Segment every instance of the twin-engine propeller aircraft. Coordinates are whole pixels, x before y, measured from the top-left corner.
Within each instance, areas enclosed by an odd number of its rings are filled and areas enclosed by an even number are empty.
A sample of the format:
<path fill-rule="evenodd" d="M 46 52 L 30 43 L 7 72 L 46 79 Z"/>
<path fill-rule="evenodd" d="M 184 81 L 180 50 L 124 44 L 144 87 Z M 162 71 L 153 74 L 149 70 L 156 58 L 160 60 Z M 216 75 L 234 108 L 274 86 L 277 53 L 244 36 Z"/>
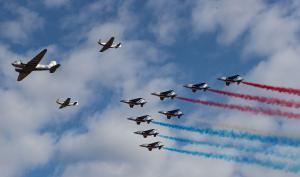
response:
<path fill-rule="evenodd" d="M 139 146 L 147 148 L 149 151 L 153 151 L 151 150 L 156 148 L 161 149 L 164 145 L 161 143 L 163 142 L 158 142 L 160 141 L 148 144 L 143 144 Z"/>
<path fill-rule="evenodd" d="M 114 42 L 114 37 L 111 37 L 106 43 L 102 43 L 100 39 L 98 42 L 98 44 L 102 46 L 103 46 L 101 50 L 100 51 L 100 52 L 104 52 L 106 50 L 110 48 L 119 48 L 121 47 L 121 43 L 116 44 L 112 43 Z"/>
<path fill-rule="evenodd" d="M 201 90 L 206 91 L 210 88 L 209 87 L 207 83 L 198 83 L 194 84 L 188 84 L 183 86 L 192 90 L 192 92 L 196 92 L 197 90 Z"/>
<path fill-rule="evenodd" d="M 174 109 L 176 110 L 166 111 L 160 111 L 158 112 L 167 116 L 167 119 L 170 119 L 172 117 L 178 117 L 179 120 L 181 116 L 184 115 L 182 111 L 179 110 L 181 109 Z"/>
<path fill-rule="evenodd" d="M 165 98 L 169 98 L 174 99 L 176 96 L 176 94 L 174 90 L 167 90 L 169 91 L 159 92 L 155 92 L 150 94 L 156 96 L 157 96 L 161 99 L 159 100 L 164 100 Z"/>
<path fill-rule="evenodd" d="M 217 79 L 223 81 L 227 84 L 225 85 L 228 86 L 231 84 L 229 83 L 235 83 L 240 84 L 244 79 L 239 75 L 236 75 L 227 77 L 224 76 Z"/>
<path fill-rule="evenodd" d="M 152 136 L 156 137 L 159 133 L 156 129 L 148 129 L 150 130 L 141 131 L 137 131 L 133 133 L 141 135 L 145 138 L 149 137 L 147 136 Z"/>
<path fill-rule="evenodd" d="M 59 99 L 57 99 L 56 103 L 60 105 L 59 109 L 60 109 L 70 106 L 74 106 L 78 105 L 78 104 L 77 100 L 76 102 L 71 102 L 71 98 L 68 98 L 64 101 L 59 101 Z"/>
<path fill-rule="evenodd" d="M 19 73 L 19 75 L 17 79 L 17 81 L 21 81 L 33 71 L 40 71 L 49 70 L 50 73 L 54 73 L 60 66 L 56 61 L 52 61 L 47 65 L 43 65 L 39 64 L 39 63 L 46 53 L 48 49 L 44 49 L 32 59 L 27 63 L 24 63 L 20 60 L 14 62 L 11 64 L 15 67 L 15 71 Z"/>
<path fill-rule="evenodd" d="M 127 104 L 131 107 L 129 108 L 132 108 L 136 105 L 140 105 L 142 107 L 148 102 L 144 101 L 146 100 L 142 98 L 134 98 L 136 99 L 127 100 L 123 100 L 119 101 Z"/>
<path fill-rule="evenodd" d="M 134 117 L 136 118 L 130 117 L 126 119 L 134 121 L 138 124 L 136 125 L 139 125 L 144 122 L 150 124 L 150 122 L 154 121 L 153 120 L 150 115 L 142 115 L 144 116 Z"/>

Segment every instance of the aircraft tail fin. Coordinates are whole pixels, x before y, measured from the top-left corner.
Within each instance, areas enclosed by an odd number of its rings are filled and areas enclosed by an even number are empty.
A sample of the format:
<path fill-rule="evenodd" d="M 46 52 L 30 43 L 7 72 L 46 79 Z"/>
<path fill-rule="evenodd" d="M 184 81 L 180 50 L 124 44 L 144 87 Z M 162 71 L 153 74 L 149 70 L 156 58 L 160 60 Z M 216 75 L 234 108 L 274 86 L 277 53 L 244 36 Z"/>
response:
<path fill-rule="evenodd" d="M 74 106 L 78 105 L 78 102 L 77 101 L 73 103 L 73 107 Z"/>
<path fill-rule="evenodd" d="M 118 43 L 115 47 L 115 48 L 119 48 L 122 47 L 121 43 Z"/>
<path fill-rule="evenodd" d="M 60 66 L 61 65 L 56 63 L 58 62 L 54 61 L 51 61 L 49 65 L 50 70 L 49 68 L 50 73 L 54 73 Z"/>

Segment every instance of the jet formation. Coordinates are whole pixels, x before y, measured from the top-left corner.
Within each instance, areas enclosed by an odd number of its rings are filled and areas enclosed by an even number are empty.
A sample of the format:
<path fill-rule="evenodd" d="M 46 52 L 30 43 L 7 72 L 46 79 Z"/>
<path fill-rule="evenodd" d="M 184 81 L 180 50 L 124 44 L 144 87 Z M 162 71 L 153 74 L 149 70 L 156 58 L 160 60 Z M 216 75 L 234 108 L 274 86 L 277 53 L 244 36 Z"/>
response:
<path fill-rule="evenodd" d="M 191 90 L 193 92 L 200 91 L 204 91 L 204 92 L 210 89 L 209 85 L 205 82 L 201 82 L 199 83 L 192 83 L 184 85 L 182 86 L 184 87 Z M 165 91 L 159 92 L 155 92 L 151 93 L 151 95 L 156 96 L 162 101 L 168 98 L 173 99 L 177 96 L 176 92 L 173 89 Z M 216 79 L 223 81 L 228 87 L 231 83 L 235 83 L 240 84 L 243 80 L 243 78 L 239 75 L 236 75 L 232 76 L 224 76 Z M 126 119 L 136 122 L 137 125 L 140 125 L 141 123 L 145 123 L 149 124 L 155 120 L 149 115 L 147 113 L 146 115 L 135 117 L 130 117 Z M 174 110 L 163 111 L 159 111 L 157 112 L 165 116 L 166 116 L 167 119 L 171 119 L 172 117 L 176 117 L 179 119 L 185 114 L 179 109 L 172 109 Z M 141 98 L 137 98 L 128 100 L 122 100 L 120 101 L 129 105 L 131 109 L 132 108 L 137 105 L 144 107 L 142 106 L 148 102 L 145 99 L 140 97 Z M 146 138 L 150 136 L 157 137 L 159 134 L 158 130 L 152 128 L 147 130 L 143 130 L 132 132 L 135 134 L 140 135 Z M 141 144 L 140 147 L 142 147 L 147 148 L 150 152 L 154 149 L 161 149 L 165 146 L 160 141 L 156 141 L 156 142 L 145 144 Z"/>

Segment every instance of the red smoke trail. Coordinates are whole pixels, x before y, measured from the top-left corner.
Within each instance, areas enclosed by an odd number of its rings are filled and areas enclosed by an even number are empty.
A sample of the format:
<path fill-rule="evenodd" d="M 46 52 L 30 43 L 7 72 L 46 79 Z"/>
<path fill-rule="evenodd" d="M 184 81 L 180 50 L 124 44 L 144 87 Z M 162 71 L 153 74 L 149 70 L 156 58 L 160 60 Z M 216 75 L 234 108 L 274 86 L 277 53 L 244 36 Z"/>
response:
<path fill-rule="evenodd" d="M 247 106 L 241 105 L 230 104 L 224 103 L 215 102 L 211 101 L 197 100 L 188 98 L 180 97 L 178 95 L 177 99 L 193 103 L 201 104 L 211 106 L 227 109 L 236 110 L 244 112 L 249 112 L 257 114 L 262 114 L 270 116 L 277 116 L 284 117 L 292 119 L 298 119 L 300 118 L 300 114 L 288 112 L 284 112 L 280 110 L 268 109 L 264 108 Z"/>
<path fill-rule="evenodd" d="M 300 96 L 300 89 L 289 88 L 283 87 L 279 87 L 267 85 L 254 83 L 248 82 L 243 82 L 245 81 L 241 82 L 246 85 L 252 86 L 255 87 L 264 89 L 269 90 L 278 91 L 276 92 L 281 92 L 285 93 L 292 94 Z"/>
<path fill-rule="evenodd" d="M 208 89 L 209 91 L 220 94 L 228 96 L 233 97 L 239 98 L 247 100 L 252 100 L 257 101 L 263 103 L 276 105 L 283 106 L 287 107 L 300 108 L 300 102 L 296 102 L 291 100 L 287 100 L 275 98 L 271 98 L 262 96 L 257 96 L 245 94 L 236 93 L 225 91 L 218 90 L 212 89 Z"/>

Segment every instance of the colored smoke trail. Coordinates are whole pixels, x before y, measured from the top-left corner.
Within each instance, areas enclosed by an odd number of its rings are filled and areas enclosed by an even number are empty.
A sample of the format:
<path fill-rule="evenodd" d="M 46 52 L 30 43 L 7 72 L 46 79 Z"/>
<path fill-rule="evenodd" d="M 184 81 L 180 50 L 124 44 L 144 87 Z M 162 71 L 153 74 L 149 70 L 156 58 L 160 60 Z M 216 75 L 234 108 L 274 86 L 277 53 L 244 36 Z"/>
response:
<path fill-rule="evenodd" d="M 298 173 L 299 173 L 300 169 L 300 167 L 296 165 L 290 165 L 286 163 L 281 162 L 277 162 L 266 160 L 261 160 L 254 158 L 250 157 L 238 156 L 229 155 L 214 153 L 210 153 L 195 151 L 184 150 L 175 148 L 163 147 L 164 150 L 190 155 L 194 156 L 198 156 L 208 158 L 224 160 L 230 162 L 235 162 L 240 163 L 257 165 L 265 167 L 270 168 L 277 170 L 282 170 L 287 172 Z"/>
<path fill-rule="evenodd" d="M 227 109 L 236 110 L 244 112 L 248 112 L 258 114 L 262 114 L 270 116 L 278 116 L 293 119 L 300 119 L 300 114 L 289 112 L 285 112 L 280 110 L 274 109 L 270 109 L 257 107 L 253 107 L 249 106 L 232 104 L 222 103 L 210 101 L 198 100 L 193 99 L 189 98 L 180 97 L 176 97 L 177 99 L 193 103 L 200 104 L 217 107 Z"/>
<path fill-rule="evenodd" d="M 284 93 L 296 95 L 300 96 L 300 89 L 289 88 L 283 87 L 272 86 L 268 85 L 260 84 L 249 82 L 247 82 L 243 81 L 242 83 L 246 85 L 251 86 L 258 88 L 262 88 L 263 89 L 275 91 Z"/>
<path fill-rule="evenodd" d="M 294 160 L 298 160 L 300 157 L 300 155 L 287 152 L 283 153 L 279 151 L 273 149 L 262 147 L 258 147 L 240 144 L 235 144 L 230 142 L 224 143 L 220 143 L 209 141 L 197 141 L 189 139 L 176 137 L 162 135 L 158 135 L 159 137 L 170 140 L 177 141 L 175 142 L 187 143 L 195 145 L 205 145 L 214 147 L 219 148 L 229 148 L 250 153 L 261 153 L 265 155 L 271 155 L 276 156 L 282 158 L 288 158 Z"/>
<path fill-rule="evenodd" d="M 182 130 L 204 134 L 214 136 L 224 137 L 228 138 L 239 139 L 244 139 L 252 141 L 254 140 L 259 142 L 272 144 L 277 145 L 286 145 L 290 146 L 299 147 L 300 145 L 300 140 L 296 139 L 292 139 L 287 137 L 269 136 L 265 135 L 254 134 L 246 132 L 241 132 L 237 131 L 220 129 L 216 129 L 205 127 L 198 128 L 185 126 L 175 124 L 163 123 L 165 122 L 152 121 L 153 124 L 175 129 Z"/>
<path fill-rule="evenodd" d="M 269 104 L 282 106 L 289 107 L 300 108 L 300 102 L 296 102 L 296 101 L 280 99 L 276 98 L 272 98 L 261 96 L 257 96 L 245 94 L 236 93 L 232 92 L 224 91 L 213 89 L 207 89 L 210 91 L 214 93 L 216 93 L 232 97 L 239 98 L 247 100 L 252 100 L 257 101 L 263 103 Z"/>

